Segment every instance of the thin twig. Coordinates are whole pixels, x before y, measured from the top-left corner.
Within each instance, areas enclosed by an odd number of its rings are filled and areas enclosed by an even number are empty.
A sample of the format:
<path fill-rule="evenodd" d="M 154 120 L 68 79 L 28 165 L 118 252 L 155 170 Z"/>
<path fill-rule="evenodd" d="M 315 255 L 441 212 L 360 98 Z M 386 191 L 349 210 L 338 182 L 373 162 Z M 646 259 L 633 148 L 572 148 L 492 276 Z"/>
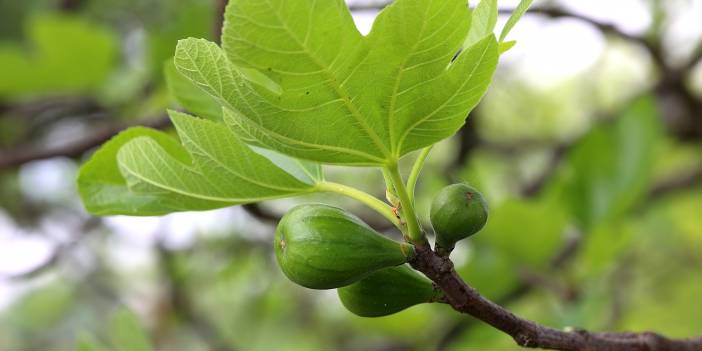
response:
<path fill-rule="evenodd" d="M 215 0 L 215 10 L 212 31 L 213 39 L 217 44 L 221 43 L 221 38 L 224 21 L 224 16 L 228 0 Z"/>
<path fill-rule="evenodd" d="M 100 145 L 125 129 L 134 126 L 144 126 L 159 129 L 164 129 L 170 126 L 170 120 L 164 115 L 157 118 L 152 118 L 141 122 L 128 125 L 106 127 L 102 130 L 98 130 L 92 133 L 85 138 L 69 144 L 48 149 L 37 149 L 31 145 L 19 146 L 9 150 L 0 150 L 0 170 L 19 166 L 29 162 L 58 157 L 67 157 L 72 158 L 79 157 L 91 149 Z"/>

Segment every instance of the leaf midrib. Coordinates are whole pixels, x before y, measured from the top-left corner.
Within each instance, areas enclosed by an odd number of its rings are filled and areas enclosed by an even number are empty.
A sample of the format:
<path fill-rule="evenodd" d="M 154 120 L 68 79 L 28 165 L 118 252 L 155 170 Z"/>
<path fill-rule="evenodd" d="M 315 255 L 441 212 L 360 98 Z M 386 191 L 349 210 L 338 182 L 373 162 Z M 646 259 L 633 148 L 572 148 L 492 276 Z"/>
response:
<path fill-rule="evenodd" d="M 318 59 L 294 34 L 294 33 L 289 27 L 286 21 L 285 22 L 277 9 L 273 7 L 269 0 L 264 0 L 280 23 L 285 31 L 313 62 L 316 65 L 321 69 L 323 73 L 328 79 L 329 85 L 334 91 L 343 101 L 345 106 L 376 146 L 386 159 L 391 159 L 392 155 L 380 138 L 370 126 L 366 122 L 363 116 L 352 101 L 348 97 L 349 94 L 340 86 L 332 82 L 338 82 L 338 80 L 325 64 Z M 308 27 L 307 32 L 312 30 Z M 317 3 L 314 1 L 313 6 Z"/>
<path fill-rule="evenodd" d="M 394 128 L 395 106 L 397 99 L 397 89 L 399 89 L 400 82 L 405 72 L 404 69 L 409 60 L 417 49 L 421 40 L 416 40 L 410 51 L 405 57 L 402 63 L 398 69 L 398 72 L 395 76 L 395 82 L 391 96 L 391 99 L 389 104 L 388 119 L 388 130 L 392 152 L 392 153 L 399 156 L 399 153 L 395 146 Z M 419 31 L 418 38 L 423 36 L 427 21 L 422 21 L 422 26 Z M 425 18 L 429 10 L 429 6 L 427 6 L 422 18 Z"/>
<path fill-rule="evenodd" d="M 400 140 L 399 146 L 399 150 L 402 150 L 406 138 L 416 126 L 424 122 L 435 114 L 443 108 L 461 92 L 465 86 L 473 77 L 476 71 L 483 63 L 486 54 L 488 50 L 492 45 L 489 44 L 485 48 L 481 54 L 480 58 L 477 60 L 475 65 L 468 76 L 459 87 L 453 93 L 448 99 L 433 111 L 415 122 L 410 127 L 406 129 L 402 136 Z"/>
<path fill-rule="evenodd" d="M 304 189 L 306 187 L 295 188 L 291 188 L 273 185 L 261 182 L 246 176 L 245 176 L 231 168 L 230 166 L 221 161 L 216 157 L 202 147 L 191 138 L 185 133 L 181 137 L 189 141 L 192 146 L 198 150 L 209 159 L 213 161 L 231 174 L 245 181 L 258 186 L 265 188 L 287 192 L 295 192 L 300 189 Z M 300 184 L 305 184 L 301 182 Z"/>
<path fill-rule="evenodd" d="M 143 176 L 135 170 L 130 167 L 125 163 L 121 163 L 122 168 L 134 177 L 146 183 L 165 190 L 178 194 L 198 199 L 210 201 L 222 202 L 230 204 L 260 201 L 281 198 L 284 195 L 275 195 L 252 198 L 245 197 L 237 198 L 223 197 L 199 194 L 174 187 L 164 184 L 161 182 Z M 303 188 L 293 192 L 297 194 L 312 192 L 314 188 L 306 189 Z M 140 148 L 138 149 L 143 153 L 146 153 Z"/>

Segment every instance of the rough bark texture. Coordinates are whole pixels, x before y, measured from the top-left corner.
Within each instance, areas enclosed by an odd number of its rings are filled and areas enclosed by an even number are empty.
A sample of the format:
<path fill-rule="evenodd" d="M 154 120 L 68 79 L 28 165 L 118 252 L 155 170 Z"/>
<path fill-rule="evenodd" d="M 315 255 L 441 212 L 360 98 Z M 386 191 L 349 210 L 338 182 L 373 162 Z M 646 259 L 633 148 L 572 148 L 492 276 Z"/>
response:
<path fill-rule="evenodd" d="M 478 291 L 466 284 L 455 271 L 453 264 L 449 258 L 439 256 L 427 246 L 416 248 L 416 255 L 410 263 L 416 269 L 422 272 L 445 292 L 447 302 L 457 311 L 468 314 L 511 336 L 521 347 L 569 351 L 702 351 L 702 337 L 676 340 L 652 332 L 634 333 L 597 333 L 579 329 L 559 330 L 543 326 L 529 320 L 523 319 L 480 295 Z"/>

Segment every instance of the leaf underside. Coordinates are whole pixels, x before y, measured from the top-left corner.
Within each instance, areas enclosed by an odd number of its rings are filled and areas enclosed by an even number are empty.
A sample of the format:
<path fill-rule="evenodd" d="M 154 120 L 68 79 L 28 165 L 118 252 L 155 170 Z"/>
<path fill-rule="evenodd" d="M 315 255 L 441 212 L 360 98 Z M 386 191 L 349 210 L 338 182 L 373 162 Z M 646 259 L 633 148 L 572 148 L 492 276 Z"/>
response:
<path fill-rule="evenodd" d="M 169 112 L 181 141 L 162 132 L 145 128 L 131 128 L 107 142 L 82 168 L 77 182 L 85 207 L 93 214 L 160 215 L 178 211 L 205 210 L 314 192 L 323 178 L 321 163 L 361 166 L 381 166 L 394 163 L 404 155 L 455 134 L 487 89 L 497 64 L 499 47 L 493 32 L 497 9 L 489 0 L 472 14 L 464 0 L 397 0 L 379 14 L 369 35 L 361 36 L 343 0 L 232 0 L 227 7 L 221 47 L 202 39 L 189 38 L 178 43 L 173 67 L 166 67 L 170 90 L 179 103 L 205 120 L 177 112 Z"/>
<path fill-rule="evenodd" d="M 286 156 L 270 154 L 269 158 L 253 150 L 229 130 L 214 122 L 196 118 L 177 112 L 169 112 L 183 144 L 164 133 L 144 128 L 133 128 L 120 134 L 102 147 L 82 169 L 78 180 L 81 196 L 88 210 L 96 214 L 159 215 L 177 211 L 214 209 L 234 205 L 303 194 L 311 191 L 322 172 L 315 165 L 289 161 L 286 167 L 280 168 L 273 162 L 283 162 Z"/>
<path fill-rule="evenodd" d="M 469 111 L 475 106 L 486 90 L 496 66 L 498 56 L 496 40 L 491 32 L 467 48 L 462 48 L 469 30 L 471 16 L 464 0 L 399 0 L 382 11 L 374 23 L 371 33 L 365 37 L 358 32 L 343 1 L 233 0 L 227 8 L 221 48 L 213 43 L 199 39 L 183 39 L 176 48 L 175 63 L 178 70 L 219 101 L 225 109 L 224 121 L 247 142 L 292 156 L 324 163 L 358 165 L 380 165 L 392 162 L 409 152 L 434 143 L 453 134 L 462 126 Z"/>

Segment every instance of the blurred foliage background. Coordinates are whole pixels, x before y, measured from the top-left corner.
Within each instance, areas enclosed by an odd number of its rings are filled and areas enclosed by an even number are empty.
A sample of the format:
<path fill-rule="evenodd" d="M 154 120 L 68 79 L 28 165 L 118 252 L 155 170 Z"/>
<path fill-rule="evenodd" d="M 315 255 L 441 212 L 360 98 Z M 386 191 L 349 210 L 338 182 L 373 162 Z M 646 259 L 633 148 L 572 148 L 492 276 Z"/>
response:
<path fill-rule="evenodd" d="M 272 236 L 276 220 L 293 204 L 304 201 L 340 202 L 336 197 L 318 196 L 198 213 L 181 213 L 158 218 L 90 218 L 79 203 L 74 184 L 77 167 L 97 145 L 128 125 L 146 125 L 167 130 L 165 108 L 179 108 L 173 92 L 186 99 L 168 63 L 179 37 L 217 38 L 223 0 L 0 0 L 0 350 L 133 350 L 516 350 L 510 338 L 443 305 L 422 305 L 389 317 L 370 319 L 356 317 L 345 311 L 333 291 L 308 291 L 283 278 L 272 255 Z M 491 203 L 488 227 L 453 253 L 462 276 L 483 294 L 526 317 L 559 328 L 574 326 L 597 330 L 655 330 L 678 338 L 702 333 L 702 44 L 702 0 L 670 0 L 593 1 L 590 11 L 579 1 L 539 1 L 515 31 L 517 47 L 505 55 L 489 93 L 459 134 L 435 147 L 419 182 L 418 207 L 428 229 L 428 202 L 439 188 L 462 179 L 479 188 Z M 384 196 L 382 176 L 372 171 L 327 167 L 329 177 Z M 359 27 L 366 30 L 382 3 L 350 2 Z M 342 202 L 378 229 L 397 236 L 387 224 L 357 204 Z M 587 52 L 591 60 L 573 66 L 581 52 Z M 627 26 L 638 15 L 643 25 Z M 580 42 L 577 33 L 589 35 L 590 41 Z M 565 32 L 554 42 L 553 31 Z"/>

